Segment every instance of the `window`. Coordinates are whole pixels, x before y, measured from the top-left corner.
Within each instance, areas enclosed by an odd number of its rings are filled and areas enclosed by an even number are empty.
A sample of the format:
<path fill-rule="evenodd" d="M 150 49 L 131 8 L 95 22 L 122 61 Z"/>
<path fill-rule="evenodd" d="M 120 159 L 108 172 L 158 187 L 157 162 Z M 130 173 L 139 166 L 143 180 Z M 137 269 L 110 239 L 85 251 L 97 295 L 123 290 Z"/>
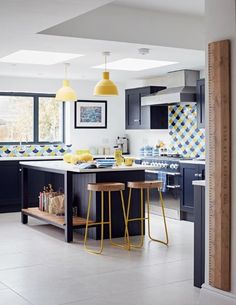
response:
<path fill-rule="evenodd" d="M 63 138 L 63 110 L 62 103 L 57 102 L 56 103 L 54 98 L 50 97 L 39 97 L 39 141 L 42 142 L 61 142 Z"/>
<path fill-rule="evenodd" d="M 33 97 L 9 96 L 0 96 L 0 142 L 21 142 L 23 141 L 28 142 L 33 142 Z"/>
<path fill-rule="evenodd" d="M 64 103 L 56 102 L 53 95 L 41 94 L 11 93 L 0 93 L 0 143 L 5 144 L 12 144 L 21 142 L 28 143 L 59 143 L 64 142 Z"/>

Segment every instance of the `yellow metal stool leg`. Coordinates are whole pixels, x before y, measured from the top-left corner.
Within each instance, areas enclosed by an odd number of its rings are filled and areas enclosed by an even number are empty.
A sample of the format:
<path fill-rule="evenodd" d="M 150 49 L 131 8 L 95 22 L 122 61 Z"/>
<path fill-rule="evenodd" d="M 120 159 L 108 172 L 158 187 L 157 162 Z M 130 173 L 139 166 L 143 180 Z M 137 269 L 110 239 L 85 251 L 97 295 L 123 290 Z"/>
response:
<path fill-rule="evenodd" d="M 128 248 L 129 250 L 129 242 L 128 245 L 115 243 L 112 240 L 112 230 L 111 223 L 112 225 L 111 210 L 111 192 L 109 191 L 108 195 L 109 213 L 109 235 L 110 243 L 114 246 L 122 247 L 123 248 Z M 128 236 L 127 237 L 129 240 L 128 233 L 127 222 L 125 210 L 125 206 L 124 201 L 123 192 L 121 189 L 120 194 L 122 206 L 123 216 L 124 217 L 125 229 L 124 237 Z"/>
<path fill-rule="evenodd" d="M 129 189 L 128 200 L 127 211 L 126 215 L 127 223 L 127 230 L 125 236 L 125 240 L 128 245 L 129 250 L 130 249 L 130 245 L 129 230 L 128 226 L 129 220 L 129 216 L 130 210 L 131 198 L 132 190 L 131 188 Z"/>
<path fill-rule="evenodd" d="M 101 254 L 103 250 L 104 231 L 104 193 L 105 192 L 101 191 L 101 222 L 94 223 L 91 225 L 101 225 L 101 235 L 100 244 L 100 248 L 98 251 L 90 249 L 87 246 L 87 238 L 89 223 L 89 218 L 91 206 L 92 196 L 92 191 L 90 191 L 89 194 L 88 210 L 87 214 L 86 227 L 85 232 L 84 245 L 87 251 L 94 254 Z"/>
<path fill-rule="evenodd" d="M 156 242 L 158 242 L 162 243 L 166 245 L 168 245 L 168 233 L 166 220 L 164 207 L 164 203 L 161 191 L 159 188 L 158 190 L 160 198 L 161 205 L 163 218 L 164 222 L 165 232 L 166 237 L 166 241 L 164 241 L 157 239 L 153 238 L 151 234 L 150 216 L 150 196 L 149 189 L 147 189 L 147 208 L 148 218 L 147 216 L 148 222 L 148 234 L 150 239 Z"/>
<path fill-rule="evenodd" d="M 123 191 L 120 191 L 120 194 L 122 206 L 124 220 L 125 228 L 125 232 L 124 236 L 127 242 L 127 249 L 130 250 L 130 242 L 129 238 L 128 225 L 127 217 L 125 209 L 125 205 L 124 200 Z"/>
<path fill-rule="evenodd" d="M 90 212 L 92 197 L 92 191 L 89 191 L 89 196 L 88 205 L 87 214 L 86 225 L 85 232 L 84 243 L 84 247 L 85 247 L 88 252 L 90 250 L 87 247 L 87 238 L 88 232 L 89 220 Z"/>
<path fill-rule="evenodd" d="M 127 230 L 128 228 L 128 223 L 131 222 L 136 221 L 140 221 L 141 223 L 141 233 L 140 242 L 137 244 L 131 244 L 129 240 L 128 244 L 129 242 L 129 249 L 130 247 L 135 248 L 139 248 L 143 247 L 144 237 L 144 223 L 145 219 L 143 211 L 144 211 L 144 204 L 143 193 L 143 189 L 140 189 L 140 206 L 141 210 L 140 211 L 141 217 L 137 218 L 135 218 L 129 219 L 129 215 L 131 202 L 131 194 L 132 190 L 130 187 L 129 194 L 128 202 L 127 215 Z"/>
<path fill-rule="evenodd" d="M 163 217 L 165 230 L 166 240 L 165 244 L 168 245 L 169 242 L 168 231 L 166 220 L 165 211 L 165 206 L 164 201 L 163 199 L 161 190 L 159 188 L 159 193 L 160 199 L 162 210 Z"/>
<path fill-rule="evenodd" d="M 104 191 L 101 191 L 101 232 L 100 247 L 100 253 L 98 254 L 102 253 L 103 249 L 104 232 Z"/>

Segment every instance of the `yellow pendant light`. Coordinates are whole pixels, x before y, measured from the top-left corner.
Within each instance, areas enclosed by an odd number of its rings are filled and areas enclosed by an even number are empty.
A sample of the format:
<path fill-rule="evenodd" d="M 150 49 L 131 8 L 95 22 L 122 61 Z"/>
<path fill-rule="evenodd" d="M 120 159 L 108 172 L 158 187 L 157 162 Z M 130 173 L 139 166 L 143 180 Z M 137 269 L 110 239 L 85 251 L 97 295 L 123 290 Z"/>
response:
<path fill-rule="evenodd" d="M 56 95 L 55 100 L 65 102 L 73 102 L 77 100 L 77 95 L 74 89 L 70 87 L 70 83 L 68 79 L 67 78 L 67 68 L 69 67 L 69 63 L 65 63 L 65 78 L 63 81 L 63 86 L 57 91 Z"/>
<path fill-rule="evenodd" d="M 114 83 L 114 82 L 109 79 L 109 73 L 106 68 L 107 64 L 107 56 L 111 55 L 110 54 L 110 52 L 103 52 L 103 54 L 105 58 L 105 70 L 103 73 L 103 79 L 97 83 L 94 89 L 94 95 L 97 96 L 116 96 L 118 95 L 118 91 L 117 87 Z"/>

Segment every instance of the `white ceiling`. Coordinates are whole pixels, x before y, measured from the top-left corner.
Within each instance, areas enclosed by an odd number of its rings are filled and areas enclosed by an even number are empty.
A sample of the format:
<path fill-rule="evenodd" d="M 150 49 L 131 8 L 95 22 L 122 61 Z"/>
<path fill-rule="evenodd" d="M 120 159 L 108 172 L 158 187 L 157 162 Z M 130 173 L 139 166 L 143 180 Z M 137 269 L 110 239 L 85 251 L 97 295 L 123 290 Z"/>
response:
<path fill-rule="evenodd" d="M 168 47 L 154 46 L 117 42 L 85 39 L 69 37 L 44 35 L 37 33 L 55 25 L 107 4 L 114 1 L 108 0 L 50 0 L 52 1 L 44 0 L 39 1 L 33 0 L 9 0 L 11 1 L 0 0 L 0 25 L 1 29 L 0 36 L 1 41 L 0 58 L 22 49 L 45 51 L 75 53 L 84 54 L 85 56 L 70 61 L 71 65 L 69 73 L 71 79 L 83 79 L 96 80 L 100 78 L 101 71 L 90 67 L 103 64 L 103 58 L 101 54 L 104 50 L 113 52 L 108 60 L 112 61 L 128 57 L 143 58 L 137 51 L 140 47 L 147 47 L 151 49 L 150 54 L 144 57 L 147 59 L 173 61 L 180 62 L 178 64 L 161 68 L 146 70 L 138 72 L 118 71 L 111 71 L 112 79 L 119 81 L 125 81 L 131 79 L 135 79 L 150 78 L 170 71 L 184 68 L 195 69 L 200 69 L 204 67 L 204 51 L 181 49 L 177 49 Z M 0 63 L 0 75 L 27 77 L 50 78 L 63 78 L 64 68 L 62 64 L 57 64 L 50 66 L 31 65 Z M 154 0 L 151 2 L 168 3 L 171 1 Z M 140 3 L 141 1 L 128 0 L 124 2 L 133 2 Z M 177 2 L 183 3 L 183 0 L 178 0 Z"/>
<path fill-rule="evenodd" d="M 187 14 L 204 16 L 204 8 L 205 0 L 116 0 L 115 3 L 121 5 L 125 5 L 125 6 L 141 8 L 152 10 L 156 10 L 170 12 Z"/>

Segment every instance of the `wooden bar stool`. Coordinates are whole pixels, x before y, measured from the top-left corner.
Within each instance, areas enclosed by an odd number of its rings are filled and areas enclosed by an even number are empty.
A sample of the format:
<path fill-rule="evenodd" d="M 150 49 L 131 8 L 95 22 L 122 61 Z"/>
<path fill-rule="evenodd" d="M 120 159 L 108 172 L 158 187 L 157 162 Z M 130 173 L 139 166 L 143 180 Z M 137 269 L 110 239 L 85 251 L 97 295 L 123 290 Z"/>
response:
<path fill-rule="evenodd" d="M 127 223 L 134 221 L 141 221 L 141 239 L 139 244 L 135 245 L 130 243 L 128 233 L 127 235 L 127 239 L 129 246 L 129 247 L 140 248 L 143 246 L 144 236 L 144 222 L 146 218 L 148 221 L 148 235 L 151 240 L 162 243 L 166 245 L 168 245 L 168 233 L 165 214 L 165 208 L 163 199 L 161 191 L 162 185 L 162 181 L 138 181 L 136 182 L 128 182 L 129 194 L 128 200 L 127 217 Z M 150 212 L 150 189 L 157 189 L 160 197 L 161 206 L 162 210 L 162 214 L 164 222 L 165 233 L 166 239 L 165 241 L 153 238 L 151 235 L 150 213 Z M 129 219 L 129 215 L 131 203 L 131 199 L 132 189 L 140 189 L 140 199 L 141 217 L 139 218 L 133 218 Z M 143 190 L 145 190 L 146 188 L 147 200 L 147 217 L 144 216 L 144 205 Z"/>
<path fill-rule="evenodd" d="M 85 232 L 84 243 L 85 249 L 89 252 L 96 254 L 101 254 L 103 250 L 104 230 L 104 225 L 107 224 L 109 225 L 109 240 L 113 246 L 118 246 L 123 248 L 127 247 L 125 244 L 123 245 L 112 242 L 112 226 L 111 207 L 112 203 L 111 196 L 111 192 L 120 192 L 120 195 L 124 219 L 125 227 L 124 237 L 128 235 L 127 221 L 126 216 L 124 200 L 123 194 L 123 190 L 125 190 L 125 183 L 108 182 L 106 183 L 89 183 L 87 187 L 89 193 L 89 197 L 87 214 L 86 227 Z M 88 230 L 89 226 L 93 226 L 96 225 L 101 225 L 101 232 L 100 249 L 97 251 L 87 248 L 87 240 Z M 101 222 L 90 222 L 89 219 L 91 206 L 92 196 L 92 192 L 101 192 Z M 104 221 L 104 192 L 108 192 L 108 221 Z"/>

